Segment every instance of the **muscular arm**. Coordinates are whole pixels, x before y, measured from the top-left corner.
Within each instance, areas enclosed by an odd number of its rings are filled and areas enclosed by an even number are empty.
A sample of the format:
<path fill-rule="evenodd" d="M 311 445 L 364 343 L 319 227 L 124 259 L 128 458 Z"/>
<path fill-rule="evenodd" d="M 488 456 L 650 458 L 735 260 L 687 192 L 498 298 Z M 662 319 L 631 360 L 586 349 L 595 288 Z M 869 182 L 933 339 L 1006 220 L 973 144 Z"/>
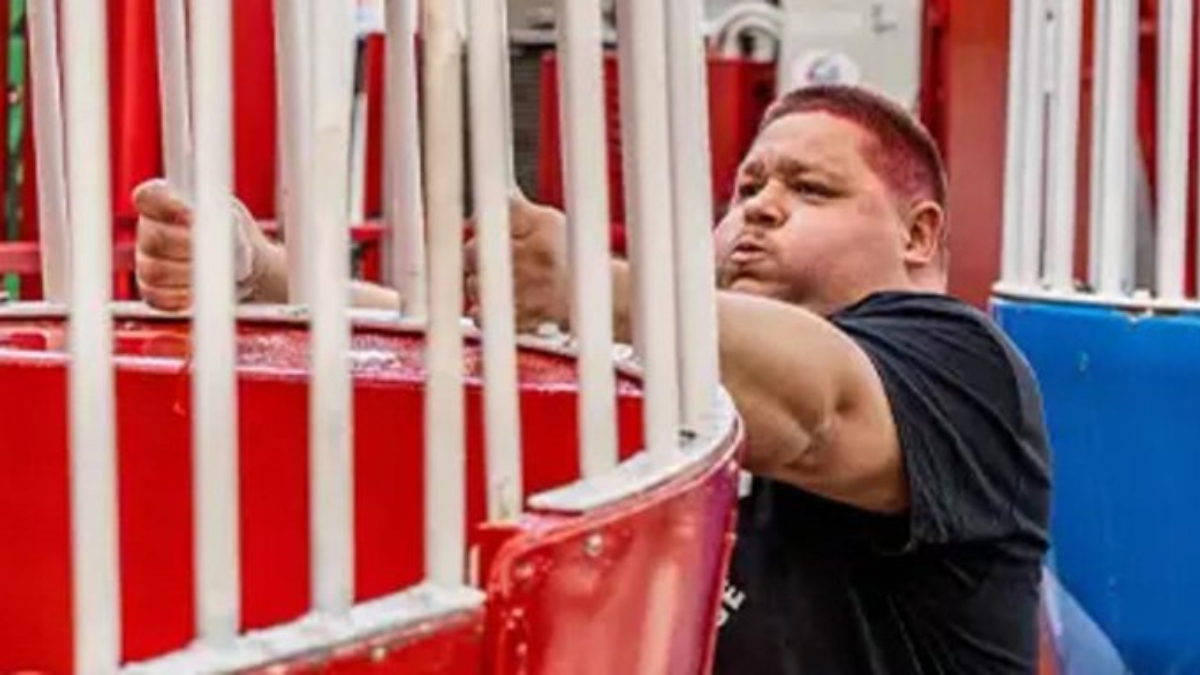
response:
<path fill-rule="evenodd" d="M 721 292 L 717 298 L 721 378 L 746 423 L 748 453 L 744 463 L 748 470 L 860 508 L 885 513 L 901 512 L 907 505 L 907 490 L 896 428 L 881 381 L 869 358 L 852 340 L 825 319 L 799 307 L 756 296 Z M 630 332 L 629 269 L 622 263 L 614 263 L 614 317 L 618 339 L 628 341 Z"/>

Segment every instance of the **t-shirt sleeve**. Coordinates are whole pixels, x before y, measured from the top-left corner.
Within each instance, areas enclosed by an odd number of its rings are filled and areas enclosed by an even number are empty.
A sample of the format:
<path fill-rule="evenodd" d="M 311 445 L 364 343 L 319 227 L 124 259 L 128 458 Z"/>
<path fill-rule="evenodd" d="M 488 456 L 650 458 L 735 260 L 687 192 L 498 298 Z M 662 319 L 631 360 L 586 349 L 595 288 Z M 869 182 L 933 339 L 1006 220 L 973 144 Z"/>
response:
<path fill-rule="evenodd" d="M 982 313 L 949 299 L 909 298 L 876 303 L 832 320 L 867 353 L 882 380 L 898 432 L 909 489 L 910 510 L 904 548 L 986 540 L 1017 535 L 1042 536 L 1049 479 L 1040 401 L 1029 367 Z"/>

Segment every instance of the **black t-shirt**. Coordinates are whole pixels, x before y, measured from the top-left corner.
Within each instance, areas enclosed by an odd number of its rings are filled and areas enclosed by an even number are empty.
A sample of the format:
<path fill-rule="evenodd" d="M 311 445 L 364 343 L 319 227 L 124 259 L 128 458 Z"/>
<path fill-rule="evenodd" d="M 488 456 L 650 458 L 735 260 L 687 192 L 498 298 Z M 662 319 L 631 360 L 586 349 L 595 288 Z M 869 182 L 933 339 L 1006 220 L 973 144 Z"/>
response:
<path fill-rule="evenodd" d="M 1050 470 L 1039 392 L 1026 362 L 984 314 L 952 298 L 928 294 L 882 293 L 870 297 L 830 319 L 868 354 L 883 382 L 896 423 L 909 485 L 910 509 L 905 516 L 881 516 L 827 500 L 788 485 L 758 478 L 740 504 L 737 542 L 723 599 L 715 671 L 721 675 L 989 674 L 1035 672 L 1038 638 L 1037 612 L 1041 562 L 1046 547 Z"/>

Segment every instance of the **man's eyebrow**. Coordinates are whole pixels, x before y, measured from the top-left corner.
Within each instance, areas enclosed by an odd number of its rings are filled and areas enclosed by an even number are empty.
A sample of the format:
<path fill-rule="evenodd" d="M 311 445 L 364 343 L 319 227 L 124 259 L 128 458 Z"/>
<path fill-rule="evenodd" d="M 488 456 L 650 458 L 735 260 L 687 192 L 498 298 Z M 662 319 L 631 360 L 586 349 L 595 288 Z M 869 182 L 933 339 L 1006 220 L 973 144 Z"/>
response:
<path fill-rule="evenodd" d="M 831 180 L 840 180 L 842 177 L 840 172 L 830 168 L 791 158 L 781 158 L 774 168 L 774 173 L 791 178 L 806 175 L 813 175 Z"/>
<path fill-rule="evenodd" d="M 760 159 L 755 159 L 744 162 L 738 169 L 738 175 L 747 175 L 753 177 L 761 177 L 766 174 L 766 170 L 765 163 Z"/>

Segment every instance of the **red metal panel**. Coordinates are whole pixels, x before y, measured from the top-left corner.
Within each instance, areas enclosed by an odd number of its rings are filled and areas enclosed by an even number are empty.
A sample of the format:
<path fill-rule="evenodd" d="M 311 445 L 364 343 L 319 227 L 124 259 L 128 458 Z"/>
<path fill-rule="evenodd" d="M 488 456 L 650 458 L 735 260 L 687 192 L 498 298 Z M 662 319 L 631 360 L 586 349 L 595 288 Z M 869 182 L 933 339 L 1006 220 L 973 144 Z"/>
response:
<path fill-rule="evenodd" d="M 117 373 L 122 604 L 125 659 L 140 660 L 186 646 L 192 633 L 189 369 L 185 322 L 121 322 L 116 346 L 122 354 L 170 357 L 156 365 L 124 362 Z M 62 360 L 36 363 L 15 360 L 10 352 L 0 358 L 0 520 L 0 550 L 23 552 L 0 560 L 0 673 L 27 667 L 67 673 L 70 633 L 64 367 Z M 304 613 L 308 602 L 306 338 L 301 328 L 245 326 L 240 339 L 242 371 L 239 387 L 243 605 L 243 625 L 250 628 L 280 624 Z M 418 336 L 362 330 L 355 339 L 361 360 L 355 376 L 356 582 L 360 600 L 392 592 L 418 581 L 422 572 L 422 345 Z M 525 451 L 524 482 L 531 493 L 554 487 L 577 477 L 574 366 L 566 359 L 526 352 L 520 360 Z M 468 349 L 468 522 L 481 523 L 484 516 L 479 353 Z M 0 323 L 0 349 L 62 350 L 65 336 L 57 323 Z M 622 381 L 619 404 L 621 451 L 627 455 L 640 446 L 640 394 L 630 381 Z"/>
<path fill-rule="evenodd" d="M 715 641 L 715 626 L 728 552 L 732 546 L 737 473 L 733 459 L 736 449 L 732 439 L 712 464 L 696 475 L 649 494 L 579 518 L 567 519 L 547 515 L 526 527 L 527 534 L 510 542 L 500 553 L 488 582 L 490 673 L 602 674 L 637 672 L 690 675 L 708 670 Z"/>

